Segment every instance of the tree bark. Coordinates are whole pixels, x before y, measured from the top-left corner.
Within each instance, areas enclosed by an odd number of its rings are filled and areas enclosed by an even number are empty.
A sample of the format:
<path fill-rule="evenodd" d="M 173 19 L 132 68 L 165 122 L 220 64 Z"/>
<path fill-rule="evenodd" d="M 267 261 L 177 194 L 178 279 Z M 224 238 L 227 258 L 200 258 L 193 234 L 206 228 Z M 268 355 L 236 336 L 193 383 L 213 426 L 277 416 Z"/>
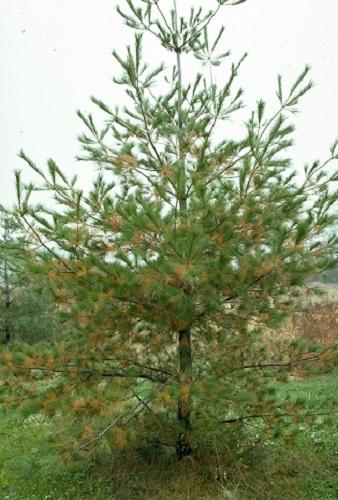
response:
<path fill-rule="evenodd" d="M 191 455 L 192 451 L 191 440 L 191 422 L 192 400 L 192 358 L 191 337 L 191 333 L 189 329 L 178 331 L 178 350 L 180 377 L 180 389 L 178 401 L 177 416 L 179 424 L 179 433 L 176 442 L 176 454 L 178 459 L 180 460 L 185 457 Z"/>
<path fill-rule="evenodd" d="M 9 283 L 8 266 L 7 262 L 6 260 L 4 265 L 5 267 L 4 278 L 5 284 L 4 282 L 5 290 L 5 317 L 4 334 L 5 332 L 4 339 L 4 343 L 6 344 L 10 342 L 11 341 L 12 333 L 12 327 L 10 317 L 10 309 L 12 301 L 11 300 L 11 292 Z"/>

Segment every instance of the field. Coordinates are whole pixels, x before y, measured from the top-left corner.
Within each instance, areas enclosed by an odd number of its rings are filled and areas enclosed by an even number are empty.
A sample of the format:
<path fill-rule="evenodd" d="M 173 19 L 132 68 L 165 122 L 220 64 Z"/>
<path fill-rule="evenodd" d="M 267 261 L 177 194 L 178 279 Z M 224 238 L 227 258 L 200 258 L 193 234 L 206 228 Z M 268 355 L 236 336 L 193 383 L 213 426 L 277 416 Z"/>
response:
<path fill-rule="evenodd" d="M 54 429 L 62 425 L 61 419 L 47 420 L 41 416 L 25 418 L 17 413 L 1 415 L 0 468 L 0 497 L 5 500 L 17 500 L 116 499 L 120 500 L 137 498 L 152 499 L 231 499 L 235 500 L 266 499 L 294 499 L 333 500 L 338 498 L 338 451 L 337 447 L 338 437 L 337 419 L 332 419 L 331 423 L 319 424 L 313 428 L 302 428 L 297 439 L 288 443 L 276 441 L 267 443 L 263 442 L 256 444 L 250 454 L 242 460 L 232 462 L 222 446 L 209 456 L 178 464 L 173 456 L 168 454 L 155 461 L 140 455 L 130 453 L 111 455 L 103 452 L 90 460 L 69 465 L 61 463 L 57 458 L 51 442 Z M 308 407 L 321 402 L 327 390 L 338 400 L 338 378 L 331 375 L 301 381 L 297 380 L 278 386 L 282 397 L 287 391 L 294 397 L 302 396 L 306 399 Z"/>

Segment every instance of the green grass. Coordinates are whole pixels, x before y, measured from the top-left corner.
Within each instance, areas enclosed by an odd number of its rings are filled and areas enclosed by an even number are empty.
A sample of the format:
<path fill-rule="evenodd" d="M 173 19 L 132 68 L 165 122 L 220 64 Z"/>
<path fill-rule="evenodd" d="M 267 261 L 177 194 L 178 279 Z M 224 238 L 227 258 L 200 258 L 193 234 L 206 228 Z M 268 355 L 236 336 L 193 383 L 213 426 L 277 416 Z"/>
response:
<path fill-rule="evenodd" d="M 97 478 L 92 478 L 86 469 L 86 464 L 76 464 L 69 468 L 60 462 L 51 443 L 51 437 L 56 423 L 49 425 L 45 422 L 24 420 L 20 415 L 3 416 L 0 421 L 1 428 L 0 461 L 0 498 L 10 500 L 23 499 L 46 500 L 86 498 L 109 498 L 110 486 Z"/>
<path fill-rule="evenodd" d="M 55 428 L 62 426 L 62 421 L 57 418 L 51 421 L 33 418 L 25 419 L 17 413 L 0 416 L 0 499 L 12 500 L 119 499 L 211 499 L 256 500 L 291 499 L 330 500 L 338 499 L 338 431 L 337 420 L 333 419 L 331 423 L 310 428 L 303 428 L 297 440 L 288 444 L 283 442 L 260 443 L 248 460 L 241 460 L 229 466 L 225 451 L 178 464 L 172 456 L 166 455 L 154 461 L 145 460 L 143 456 L 130 453 L 120 454 L 113 457 L 103 454 L 93 459 L 67 466 L 59 461 L 52 446 L 52 436 Z M 338 382 L 336 376 L 325 376 L 278 386 L 282 398 L 288 394 L 293 398 L 301 396 L 306 400 L 306 406 L 310 409 L 323 401 L 328 390 L 338 401 Z"/>

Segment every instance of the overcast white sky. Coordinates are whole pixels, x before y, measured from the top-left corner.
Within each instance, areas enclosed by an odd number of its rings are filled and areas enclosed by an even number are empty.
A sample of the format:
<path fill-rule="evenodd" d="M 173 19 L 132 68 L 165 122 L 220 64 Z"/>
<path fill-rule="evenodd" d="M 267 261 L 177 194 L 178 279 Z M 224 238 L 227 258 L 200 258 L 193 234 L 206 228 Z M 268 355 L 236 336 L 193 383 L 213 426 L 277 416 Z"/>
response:
<path fill-rule="evenodd" d="M 131 39 L 132 33 L 124 26 L 114 10 L 117 3 L 123 6 L 123 0 L 0 0 L 0 63 L 1 67 L 0 96 L 0 203 L 11 203 L 14 199 L 13 170 L 23 168 L 27 179 L 31 174 L 16 155 L 21 148 L 42 167 L 50 156 L 68 173 L 78 172 L 84 185 L 88 184 L 91 174 L 91 166 L 74 161 L 79 149 L 76 137 L 84 129 L 75 114 L 76 109 L 93 110 L 88 97 L 93 94 L 112 105 L 121 101 L 121 92 L 111 84 L 112 77 L 117 74 L 111 55 L 113 47 L 120 51 Z M 307 62 L 312 66 L 312 77 L 317 86 L 303 101 L 297 120 L 296 146 L 292 153 L 297 164 L 319 157 L 325 157 L 329 146 L 338 135 L 338 0 L 248 0 L 243 6 L 223 8 L 220 20 L 226 27 L 223 47 L 232 49 L 235 59 L 246 51 L 250 54 L 242 70 L 240 81 L 246 92 L 246 100 L 251 107 L 260 96 L 273 104 L 277 72 L 284 74 L 287 81 L 291 82 Z M 216 0 L 177 0 L 182 11 L 191 4 L 203 4 L 206 8 L 216 5 Z M 162 59 L 162 52 L 149 43 L 150 55 L 154 65 Z M 172 0 L 162 0 L 164 6 L 170 7 Z M 189 72 L 189 67 L 185 66 L 185 77 Z M 226 132 L 231 133 L 231 123 Z"/>

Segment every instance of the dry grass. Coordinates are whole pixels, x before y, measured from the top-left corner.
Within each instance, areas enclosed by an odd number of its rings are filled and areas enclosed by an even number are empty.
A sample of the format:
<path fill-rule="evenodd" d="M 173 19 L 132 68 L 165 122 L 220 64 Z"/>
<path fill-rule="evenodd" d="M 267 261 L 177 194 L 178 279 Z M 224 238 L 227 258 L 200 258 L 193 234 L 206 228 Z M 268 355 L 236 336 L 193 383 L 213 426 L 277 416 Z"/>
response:
<path fill-rule="evenodd" d="M 338 285 L 320 285 L 324 293 L 322 296 L 314 296 L 306 297 L 305 301 L 306 310 L 288 319 L 278 331 L 267 329 L 263 335 L 264 342 L 271 356 L 279 356 L 281 352 L 290 342 L 298 340 L 304 340 L 312 344 L 316 344 L 324 347 L 338 345 Z M 301 374 L 296 366 L 293 371 L 293 375 Z"/>
<path fill-rule="evenodd" d="M 320 288 L 322 289 L 323 295 L 306 297 L 305 304 L 307 311 L 290 318 L 278 331 L 267 330 L 264 336 L 268 346 L 273 350 L 273 345 L 281 341 L 290 341 L 300 339 L 311 341 L 309 342 L 325 345 L 330 345 L 338 342 L 338 285 L 332 284 L 319 284 Z"/>
<path fill-rule="evenodd" d="M 296 338 L 301 338 L 324 345 L 329 345 L 338 342 L 338 301 L 332 301 L 319 302 L 315 303 L 309 311 L 296 318 L 292 326 L 292 334 Z"/>

